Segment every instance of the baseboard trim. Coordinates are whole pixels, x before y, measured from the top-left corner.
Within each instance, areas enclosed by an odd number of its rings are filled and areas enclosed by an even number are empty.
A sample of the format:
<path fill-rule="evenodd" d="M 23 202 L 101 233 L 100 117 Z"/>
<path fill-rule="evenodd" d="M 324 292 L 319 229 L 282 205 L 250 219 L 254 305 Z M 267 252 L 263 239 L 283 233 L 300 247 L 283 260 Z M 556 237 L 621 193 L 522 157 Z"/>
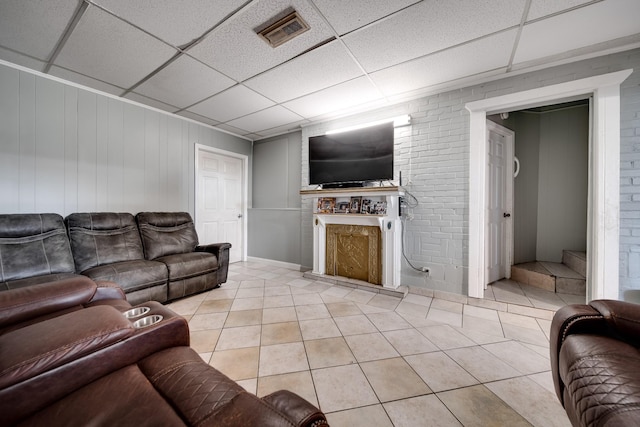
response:
<path fill-rule="evenodd" d="M 275 260 L 261 258 L 248 256 L 247 260 L 251 262 L 257 262 L 271 265 L 284 268 L 292 269 L 297 271 L 301 271 L 301 265 L 297 264 L 284 262 Z"/>

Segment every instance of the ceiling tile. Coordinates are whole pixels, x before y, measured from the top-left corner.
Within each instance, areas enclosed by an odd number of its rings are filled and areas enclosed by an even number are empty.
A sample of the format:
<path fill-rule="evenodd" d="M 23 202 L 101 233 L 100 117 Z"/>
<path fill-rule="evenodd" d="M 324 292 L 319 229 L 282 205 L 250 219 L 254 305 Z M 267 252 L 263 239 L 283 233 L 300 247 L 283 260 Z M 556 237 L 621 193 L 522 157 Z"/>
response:
<path fill-rule="evenodd" d="M 508 66 L 511 52 L 518 31 L 514 29 L 485 38 L 392 67 L 371 74 L 371 77 L 386 96 L 396 95 L 447 82 L 464 77 Z"/>
<path fill-rule="evenodd" d="M 174 49 L 126 23 L 91 5 L 83 16 L 55 61 L 55 64 L 121 87 L 130 87 L 169 59 L 176 53 Z"/>
<path fill-rule="evenodd" d="M 124 92 L 123 88 L 115 86 L 69 70 L 56 66 L 52 66 L 48 73 L 52 75 L 90 88 L 108 93 L 113 95 L 120 96 Z"/>
<path fill-rule="evenodd" d="M 283 104 L 285 106 L 303 117 L 310 118 L 350 108 L 360 104 L 371 102 L 382 98 L 382 96 L 372 83 L 365 77 L 361 77 L 335 86 L 297 99 Z"/>
<path fill-rule="evenodd" d="M 281 102 L 299 97 L 354 78 L 363 75 L 362 71 L 339 41 L 335 41 L 294 59 L 245 82 L 247 86 L 277 102 Z"/>
<path fill-rule="evenodd" d="M 180 109 L 175 106 L 170 105 L 148 97 L 139 94 L 134 92 L 129 92 L 124 97 L 131 100 L 165 111 L 170 112 L 175 112 Z"/>
<path fill-rule="evenodd" d="M 91 2 L 99 5 L 120 17 L 153 34 L 171 45 L 178 47 L 189 43 L 198 38 L 235 10 L 242 6 L 247 0 L 217 0 L 213 2 L 209 0 L 189 0 L 185 1 L 165 0 L 91 0 Z"/>
<path fill-rule="evenodd" d="M 410 5 L 417 3 L 419 0 L 352 0 L 348 1 L 332 0 L 314 0 L 314 2 L 324 15 L 338 34 L 342 35 L 375 21 L 398 11 Z"/>
<path fill-rule="evenodd" d="M 593 0 L 532 0 L 530 8 L 526 20 L 529 21 L 575 7 L 587 3 L 589 3 Z"/>
<path fill-rule="evenodd" d="M 152 98 L 184 108 L 234 85 L 236 82 L 190 57 L 183 55 L 177 59 L 141 85 L 135 88 L 136 92 Z"/>
<path fill-rule="evenodd" d="M 12 1 L 4 0 L 0 2 L 0 46 L 18 51 L 42 60 L 48 60 L 79 4 L 78 0 L 21 1 L 17 0 Z"/>
<path fill-rule="evenodd" d="M 514 64 L 538 59 L 558 54 L 627 36 L 640 33 L 640 25 L 638 19 L 640 15 L 640 0 L 608 0 L 578 9 L 569 14 L 561 14 L 524 26 L 514 59 Z"/>
<path fill-rule="evenodd" d="M 269 129 L 279 127 L 287 124 L 299 122 L 303 118 L 281 106 L 274 106 L 263 110 L 231 121 L 226 124 L 255 133 Z"/>
<path fill-rule="evenodd" d="M 258 74 L 300 54 L 335 35 L 311 5 L 305 0 L 258 0 L 244 11 L 223 24 L 215 30 L 203 41 L 189 50 L 189 54 L 199 59 L 237 81 L 241 81 Z M 255 33 L 254 29 L 289 7 L 293 7 L 310 26 L 310 30 L 291 40 L 275 48 L 270 47 L 262 38 Z"/>
<path fill-rule="evenodd" d="M 344 40 L 352 52 L 368 72 L 375 71 L 474 39 L 507 28 L 518 25 L 521 20 L 526 0 L 486 0 L 481 2 L 471 1 L 441 1 L 432 0 L 419 3 L 381 21 L 345 36 Z"/>
<path fill-rule="evenodd" d="M 274 102 L 268 99 L 248 88 L 242 85 L 237 85 L 204 101 L 189 108 L 189 110 L 201 115 L 223 122 L 247 115 L 274 105 Z"/>
<path fill-rule="evenodd" d="M 38 71 L 43 71 L 46 65 L 46 62 L 41 61 L 29 56 L 10 50 L 0 47 L 0 59 L 8 62 L 32 69 Z"/>
<path fill-rule="evenodd" d="M 185 117 L 189 118 L 198 122 L 205 123 L 214 126 L 218 126 L 218 122 L 209 118 L 205 117 L 199 115 L 186 110 L 177 113 L 175 114 Z"/>
<path fill-rule="evenodd" d="M 225 124 L 219 124 L 215 127 L 224 130 L 233 134 L 245 136 L 247 136 L 252 139 L 254 139 L 251 133 L 245 130 L 241 129 Z"/>
<path fill-rule="evenodd" d="M 311 123 L 307 120 L 299 120 L 301 121 L 291 123 L 281 126 L 269 129 L 267 133 L 263 134 L 259 132 L 255 133 L 251 135 L 254 139 L 258 139 L 266 137 L 271 136 L 288 133 L 295 131 L 301 130 L 302 126 Z"/>

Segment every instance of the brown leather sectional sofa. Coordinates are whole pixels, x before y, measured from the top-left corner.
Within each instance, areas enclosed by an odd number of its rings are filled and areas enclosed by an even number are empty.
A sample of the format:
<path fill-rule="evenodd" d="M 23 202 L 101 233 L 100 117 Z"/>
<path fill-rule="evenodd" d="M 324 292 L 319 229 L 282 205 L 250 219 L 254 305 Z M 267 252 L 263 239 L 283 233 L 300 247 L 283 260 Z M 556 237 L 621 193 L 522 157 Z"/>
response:
<path fill-rule="evenodd" d="M 622 301 L 604 300 L 595 300 L 586 305 L 570 305 L 563 307 L 556 312 L 551 325 L 550 353 L 553 378 L 557 395 L 565 409 L 573 426 L 640 426 L 640 305 Z"/>
<path fill-rule="evenodd" d="M 189 346 L 189 332 L 186 320 L 153 300 L 132 308 L 119 287 L 108 283 L 96 283 L 83 275 L 58 281 L 17 288 L 0 293 L 0 425 L 35 426 L 208 426 L 327 427 L 326 418 L 315 406 L 293 393 L 283 390 L 258 398 L 203 361 Z"/>
<path fill-rule="evenodd" d="M 231 244 L 223 243 L 200 246 L 191 216 L 185 212 L 145 212 L 137 214 L 100 212 L 96 213 L 72 213 L 64 219 L 58 214 L 0 214 L 0 290 L 12 289 L 60 279 L 83 275 L 97 281 L 110 281 L 119 284 L 126 294 L 127 300 L 133 304 L 152 300 L 164 302 L 218 287 L 227 280 L 229 248 Z"/>

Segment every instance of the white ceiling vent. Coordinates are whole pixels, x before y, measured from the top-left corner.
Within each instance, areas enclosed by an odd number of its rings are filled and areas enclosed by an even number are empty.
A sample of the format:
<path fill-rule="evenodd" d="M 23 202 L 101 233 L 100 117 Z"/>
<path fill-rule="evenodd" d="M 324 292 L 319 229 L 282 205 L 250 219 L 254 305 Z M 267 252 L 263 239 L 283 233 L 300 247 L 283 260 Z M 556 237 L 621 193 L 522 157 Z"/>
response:
<path fill-rule="evenodd" d="M 309 26 L 296 11 L 293 11 L 282 18 L 271 24 L 267 24 L 266 28 L 257 31 L 258 34 L 270 44 L 274 48 L 309 30 Z"/>

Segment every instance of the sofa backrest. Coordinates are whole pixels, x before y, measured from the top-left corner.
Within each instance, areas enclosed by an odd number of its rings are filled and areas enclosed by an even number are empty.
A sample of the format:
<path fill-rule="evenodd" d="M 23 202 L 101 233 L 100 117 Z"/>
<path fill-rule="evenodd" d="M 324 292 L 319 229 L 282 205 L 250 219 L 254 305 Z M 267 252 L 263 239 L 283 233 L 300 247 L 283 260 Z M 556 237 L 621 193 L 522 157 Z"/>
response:
<path fill-rule="evenodd" d="M 74 263 L 63 219 L 60 215 L 52 213 L 42 214 L 0 214 L 0 282 L 8 281 L 43 275 L 61 273 L 75 273 Z"/>
<path fill-rule="evenodd" d="M 133 214 L 127 213 L 115 213 L 101 212 L 99 213 L 73 213 L 66 217 L 65 221 L 67 226 L 73 257 L 77 271 L 82 272 L 93 267 L 117 262 L 144 259 L 142 244 Z"/>
<path fill-rule="evenodd" d="M 193 221 L 189 213 L 185 212 L 142 212 L 137 214 L 136 218 L 143 244 L 146 259 L 151 260 L 163 256 L 176 254 L 193 252 L 198 243 L 198 238 Z"/>

